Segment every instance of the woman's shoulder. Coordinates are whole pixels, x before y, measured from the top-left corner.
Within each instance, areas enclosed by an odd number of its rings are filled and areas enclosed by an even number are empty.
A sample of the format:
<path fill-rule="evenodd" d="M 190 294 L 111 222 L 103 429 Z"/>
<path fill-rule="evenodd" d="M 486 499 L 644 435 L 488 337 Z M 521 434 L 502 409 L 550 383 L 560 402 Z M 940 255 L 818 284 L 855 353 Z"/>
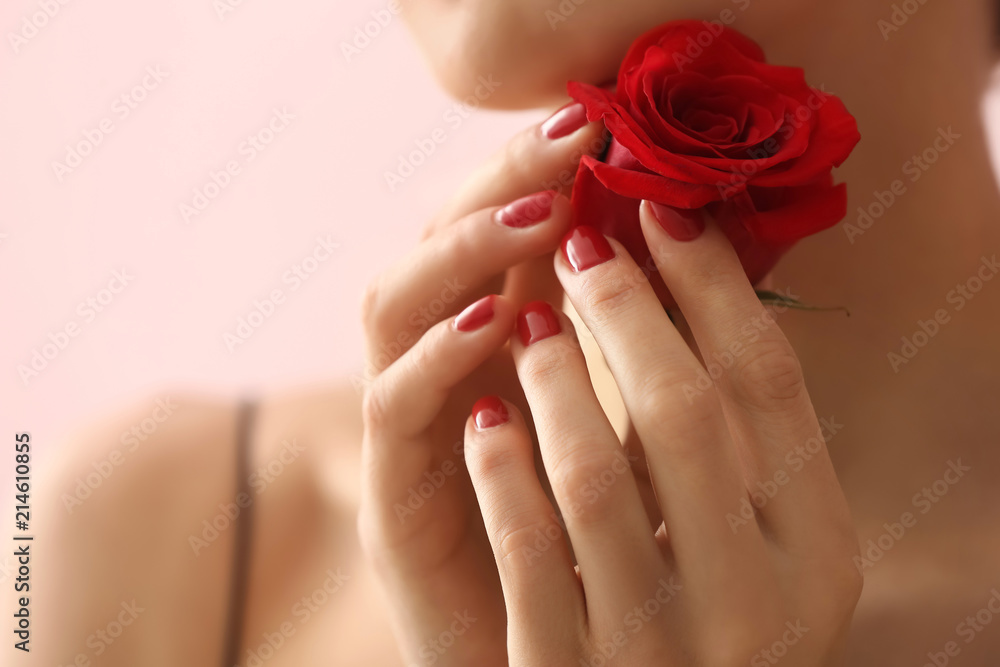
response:
<path fill-rule="evenodd" d="M 79 429 L 56 448 L 50 467 L 48 497 L 56 500 L 65 523 L 98 522 L 144 509 L 180 515 L 238 492 L 239 443 L 244 443 L 248 459 L 245 463 L 252 491 L 276 479 L 277 460 L 290 472 L 300 457 L 316 462 L 322 460 L 347 461 L 359 458 L 361 437 L 360 396 L 351 386 L 345 386 L 240 398 L 223 399 L 177 392 L 149 396 Z M 170 504 L 145 506 L 139 499 L 172 498 Z M 304 465 L 313 475 L 317 469 Z"/>
<path fill-rule="evenodd" d="M 81 655 L 110 664 L 135 664 L 147 657 L 150 646 L 163 646 L 163 631 L 185 640 L 169 643 L 165 664 L 213 665 L 224 634 L 237 519 L 253 503 L 270 516 L 292 504 L 322 505 L 330 487 L 342 496 L 336 502 L 351 501 L 351 488 L 344 489 L 343 479 L 356 482 L 358 476 L 338 476 L 339 470 L 354 463 L 360 449 L 359 394 L 349 387 L 259 397 L 248 414 L 244 401 L 175 393 L 148 397 L 91 424 L 67 438 L 45 464 L 49 471 L 40 481 L 34 515 L 38 542 L 46 545 L 39 553 L 39 570 L 47 573 L 33 587 L 39 609 L 61 609 L 58 613 L 39 614 L 39 635 L 62 638 L 42 650 L 46 661 L 60 665 Z M 119 622 L 123 614 L 130 623 L 118 638 L 97 631 Z M 248 459 L 241 470 L 236 444 L 246 438 Z M 328 473 L 323 467 L 333 464 L 338 469 Z"/>
<path fill-rule="evenodd" d="M 223 633 L 225 585 L 231 536 L 219 536 L 224 545 L 212 552 L 194 553 L 187 537 L 197 534 L 199 518 L 231 495 L 232 444 L 236 431 L 237 404 L 183 394 L 165 394 L 142 400 L 82 428 L 59 444 L 48 458 L 41 457 L 33 516 L 36 532 L 38 578 L 32 585 L 38 635 L 54 639 L 35 648 L 40 664 L 87 664 L 99 658 L 108 665 L 141 663 L 149 645 L 159 644 L 164 627 L 188 637 L 166 649 L 172 663 L 204 664 L 205 648 L 214 647 Z"/>

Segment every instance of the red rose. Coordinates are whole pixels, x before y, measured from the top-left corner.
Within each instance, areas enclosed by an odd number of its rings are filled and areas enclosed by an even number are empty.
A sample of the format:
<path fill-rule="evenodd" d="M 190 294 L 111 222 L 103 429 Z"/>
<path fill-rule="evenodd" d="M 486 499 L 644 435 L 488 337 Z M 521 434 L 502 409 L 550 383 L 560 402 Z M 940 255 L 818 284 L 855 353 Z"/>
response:
<path fill-rule="evenodd" d="M 602 120 L 613 138 L 602 159 L 582 158 L 572 194 L 578 224 L 590 225 L 623 243 L 640 266 L 652 267 L 638 219 L 639 200 L 645 199 L 682 209 L 706 208 L 732 241 L 752 282 L 761 280 L 796 241 L 834 225 L 846 215 L 846 186 L 833 184 L 831 169 L 844 161 L 860 138 L 855 121 L 839 99 L 807 85 L 802 69 L 767 64 L 760 46 L 740 33 L 717 24 L 679 20 L 659 27 L 640 37 L 629 50 L 619 70 L 616 93 L 575 81 L 568 84 L 569 95 L 585 105 L 589 121 Z M 650 278 L 666 306 L 674 304 L 654 269 Z"/>

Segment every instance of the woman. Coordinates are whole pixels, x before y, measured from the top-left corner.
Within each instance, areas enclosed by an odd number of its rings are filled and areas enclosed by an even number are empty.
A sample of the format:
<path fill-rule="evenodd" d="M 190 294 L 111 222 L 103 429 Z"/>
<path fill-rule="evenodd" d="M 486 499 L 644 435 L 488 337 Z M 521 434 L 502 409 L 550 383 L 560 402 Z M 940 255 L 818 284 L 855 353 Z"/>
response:
<path fill-rule="evenodd" d="M 80 439 L 41 516 L 37 596 L 37 664 L 136 664 L 737 665 L 986 665 L 1000 657 L 998 572 L 998 366 L 997 198 L 978 105 L 993 61 L 993 7 L 982 0 L 936 3 L 676 1 L 431 0 L 405 3 L 405 15 L 445 88 L 465 98 L 485 75 L 502 82 L 487 102 L 497 108 L 560 106 L 567 80 L 607 83 L 634 37 L 668 19 L 737 16 L 733 26 L 759 42 L 772 62 L 804 67 L 812 83 L 840 96 L 858 119 L 864 141 L 837 176 L 851 185 L 849 226 L 801 243 L 769 281 L 811 302 L 847 304 L 854 315 L 774 313 L 761 307 L 714 223 L 643 204 L 643 232 L 680 310 L 674 327 L 621 246 L 585 229 L 571 234 L 567 199 L 545 191 L 600 144 L 601 131 L 571 105 L 516 137 L 445 205 L 416 250 L 372 285 L 363 306 L 368 342 L 365 404 L 353 388 L 259 401 L 252 410 L 188 399 L 143 442 L 144 458 L 106 479 L 98 493 L 75 506 L 64 497 L 148 411 L 147 407 Z M 630 417 L 622 448 L 594 393 L 570 320 L 558 312 L 565 292 L 602 351 Z M 699 361 L 727 348 L 748 321 L 760 332 L 709 386 L 698 389 Z M 445 284 L 454 286 L 445 313 L 424 315 Z M 551 490 L 532 467 L 532 428 Z"/>

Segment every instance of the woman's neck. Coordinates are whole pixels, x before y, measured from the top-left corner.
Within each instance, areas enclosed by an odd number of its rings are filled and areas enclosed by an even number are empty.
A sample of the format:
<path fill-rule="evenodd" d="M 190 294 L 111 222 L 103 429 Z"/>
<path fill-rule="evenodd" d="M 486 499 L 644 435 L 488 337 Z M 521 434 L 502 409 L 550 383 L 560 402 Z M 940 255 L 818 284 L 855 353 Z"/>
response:
<path fill-rule="evenodd" d="M 850 187 L 849 214 L 841 226 L 801 243 L 777 269 L 774 286 L 787 288 L 805 301 L 849 306 L 852 318 L 828 314 L 788 314 L 780 321 L 802 355 L 818 412 L 836 416 L 845 428 L 830 445 L 851 495 L 889 506 L 934 480 L 947 461 L 961 456 L 980 465 L 984 489 L 1000 466 L 997 383 L 1000 372 L 1000 350 L 994 345 L 1000 326 L 1000 270 L 992 261 L 1000 252 L 1000 203 L 981 117 L 981 92 L 988 82 L 993 56 L 986 32 L 990 17 L 974 15 L 971 3 L 927 3 L 885 40 L 877 20 L 889 17 L 892 9 L 860 1 L 852 4 L 878 6 L 849 12 L 838 3 L 827 4 L 830 15 L 812 29 L 807 24 L 766 46 L 771 61 L 804 66 L 811 83 L 841 97 L 859 121 L 862 143 L 836 176 Z M 870 11 L 870 28 L 858 29 L 857 16 Z"/>

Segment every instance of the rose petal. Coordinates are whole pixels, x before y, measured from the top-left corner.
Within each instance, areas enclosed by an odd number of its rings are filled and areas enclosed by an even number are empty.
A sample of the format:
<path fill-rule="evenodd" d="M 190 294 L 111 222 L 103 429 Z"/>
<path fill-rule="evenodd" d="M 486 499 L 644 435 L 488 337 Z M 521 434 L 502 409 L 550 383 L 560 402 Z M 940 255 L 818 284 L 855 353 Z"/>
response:
<path fill-rule="evenodd" d="M 755 185 L 769 187 L 795 185 L 811 181 L 821 174 L 843 163 L 860 140 L 860 136 L 855 119 L 846 109 L 840 99 L 828 95 L 815 114 L 818 131 L 813 131 L 806 149 L 799 157 L 786 163 L 779 168 L 769 170 L 751 178 L 751 182 Z"/>
<path fill-rule="evenodd" d="M 836 224 L 847 215 L 847 193 L 845 184 L 832 185 L 832 177 L 814 184 L 785 188 L 780 191 L 776 200 L 769 202 L 767 210 L 757 210 L 748 215 L 743 213 L 744 223 L 757 242 L 769 244 L 789 244 L 824 230 Z M 755 189 L 751 188 L 747 194 L 750 200 L 754 199 Z"/>

